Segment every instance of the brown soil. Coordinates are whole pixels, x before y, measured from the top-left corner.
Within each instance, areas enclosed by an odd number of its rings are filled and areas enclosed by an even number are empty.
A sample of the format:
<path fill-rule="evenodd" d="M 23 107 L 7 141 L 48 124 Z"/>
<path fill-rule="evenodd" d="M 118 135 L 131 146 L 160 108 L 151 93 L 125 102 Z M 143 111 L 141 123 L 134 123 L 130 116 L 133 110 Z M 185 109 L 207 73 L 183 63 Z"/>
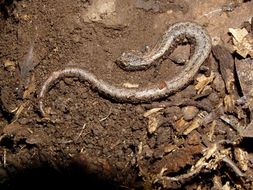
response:
<path fill-rule="evenodd" d="M 196 80 L 183 90 L 161 101 L 164 102 L 174 102 L 174 106 L 168 106 L 151 118 L 143 116 L 154 104 L 133 104 L 116 102 L 93 91 L 88 84 L 75 78 L 64 78 L 51 89 L 46 98 L 46 109 L 51 115 L 47 118 L 42 118 L 38 109 L 38 94 L 43 83 L 52 72 L 70 65 L 75 65 L 86 69 L 107 82 L 119 86 L 125 83 L 136 84 L 147 84 L 156 82 L 166 78 L 173 78 L 183 66 L 167 60 L 159 66 L 146 71 L 130 72 L 123 71 L 115 64 L 115 60 L 124 52 L 135 50 L 144 50 L 147 45 L 152 47 L 170 24 L 185 20 L 194 21 L 206 27 L 211 37 L 219 40 L 224 44 L 231 44 L 231 38 L 228 34 L 228 28 L 238 28 L 252 17 L 253 1 L 212 1 L 163 0 L 79 0 L 75 1 L 65 0 L 16 0 L 0 0 L 0 81 L 1 99 L 0 122 L 0 156 L 1 160 L 0 175 L 0 184 L 3 189 L 17 188 L 62 187 L 76 188 L 80 185 L 85 189 L 107 188 L 112 189 L 155 189 L 166 188 L 203 189 L 218 189 L 214 179 L 218 179 L 223 187 L 228 183 L 230 188 L 249 189 L 252 183 L 252 168 L 249 162 L 246 177 L 239 178 L 233 170 L 223 162 L 218 162 L 215 168 L 207 169 L 188 179 L 176 182 L 167 181 L 166 183 L 154 180 L 164 167 L 168 170 L 163 175 L 176 176 L 186 173 L 203 155 L 203 151 L 210 144 L 205 137 L 211 130 L 211 122 L 198 128 L 187 135 L 183 133 L 186 126 L 180 124 L 183 120 L 183 111 L 187 105 L 179 102 L 194 100 L 200 112 L 216 110 L 223 101 L 226 95 L 233 94 L 241 96 L 241 90 L 236 86 L 233 92 L 229 92 L 222 82 L 223 77 L 218 65 L 219 58 L 210 55 L 202 72 L 208 77 L 212 71 L 219 73 L 220 81 L 204 93 L 198 95 L 195 88 Z M 223 139 L 231 141 L 238 135 L 229 125 L 217 119 L 217 125 L 212 142 L 217 142 Z M 250 123 L 249 110 L 240 107 L 224 111 L 244 123 Z M 182 55 L 189 56 L 189 46 L 178 48 L 173 54 L 176 60 Z M 247 148 L 252 139 L 242 139 L 236 145 L 250 154 L 251 150 Z M 152 119 L 158 124 L 154 133 L 149 133 L 148 128 Z M 226 148 L 236 148 L 227 143 Z M 234 155 L 229 155 L 238 163 Z M 233 54 L 233 59 L 238 55 Z M 239 111 L 243 116 L 239 117 Z"/>

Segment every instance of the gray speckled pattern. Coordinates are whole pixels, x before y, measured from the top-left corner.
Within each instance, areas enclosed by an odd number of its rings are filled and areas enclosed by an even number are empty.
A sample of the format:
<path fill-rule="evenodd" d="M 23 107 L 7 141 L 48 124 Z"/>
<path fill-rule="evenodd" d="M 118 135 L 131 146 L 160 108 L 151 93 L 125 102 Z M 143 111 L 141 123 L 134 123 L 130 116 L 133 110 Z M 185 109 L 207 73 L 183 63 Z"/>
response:
<path fill-rule="evenodd" d="M 52 73 L 43 85 L 39 97 L 39 106 L 42 115 L 46 115 L 43 106 L 43 100 L 47 91 L 49 90 L 53 83 L 59 81 L 59 79 L 69 76 L 73 76 L 81 78 L 90 83 L 98 92 L 118 101 L 125 102 L 131 102 L 135 103 L 142 102 L 146 102 L 167 96 L 179 90 L 188 84 L 193 78 L 198 71 L 199 68 L 208 56 L 211 50 L 211 41 L 207 32 L 198 24 L 191 22 L 179 22 L 172 25 L 165 33 L 152 50 L 142 56 L 135 55 L 130 53 L 125 53 L 118 59 L 117 63 L 125 70 L 136 70 L 145 69 L 151 66 L 154 62 L 165 54 L 180 36 L 186 36 L 195 39 L 195 51 L 188 62 L 186 66 L 182 71 L 182 72 L 172 79 L 161 83 L 157 83 L 151 86 L 142 87 L 131 89 L 129 88 L 117 87 L 107 83 L 99 79 L 93 74 L 83 69 L 75 67 L 70 67 Z"/>

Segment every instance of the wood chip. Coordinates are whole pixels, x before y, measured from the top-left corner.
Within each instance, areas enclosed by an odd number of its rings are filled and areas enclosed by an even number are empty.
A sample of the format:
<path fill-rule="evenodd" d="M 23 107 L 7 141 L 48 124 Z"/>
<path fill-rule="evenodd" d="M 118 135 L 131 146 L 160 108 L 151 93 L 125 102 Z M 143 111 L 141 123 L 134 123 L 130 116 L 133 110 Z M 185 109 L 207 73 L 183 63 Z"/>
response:
<path fill-rule="evenodd" d="M 212 52 L 214 56 L 218 62 L 221 74 L 223 79 L 225 83 L 226 89 L 229 94 L 233 94 L 235 92 L 234 88 L 235 90 L 234 82 L 235 84 L 234 71 L 234 60 L 231 54 L 227 48 L 223 46 L 219 45 L 212 47 Z"/>
<path fill-rule="evenodd" d="M 127 83 L 123 83 L 123 87 L 130 88 L 138 88 L 139 86 L 139 84 L 134 84 L 126 82 Z"/>
<path fill-rule="evenodd" d="M 197 89 L 197 94 L 201 94 L 206 87 L 208 85 L 214 80 L 215 76 L 214 72 L 211 72 L 210 76 L 208 77 L 207 77 L 204 75 L 199 76 L 196 80 L 197 80 L 197 84 L 195 86 L 196 91 Z"/>
<path fill-rule="evenodd" d="M 233 35 L 233 42 L 236 43 L 240 43 L 242 42 L 244 37 L 247 36 L 248 32 L 245 28 L 239 29 L 241 28 L 235 28 L 237 29 L 231 28 L 229 28 L 229 32 Z"/>
<path fill-rule="evenodd" d="M 222 190 L 231 190 L 231 187 L 229 182 L 228 180 L 222 188 Z"/>
<path fill-rule="evenodd" d="M 149 110 L 142 115 L 147 118 L 148 118 L 148 132 L 149 134 L 153 134 L 155 132 L 159 125 L 159 121 L 158 117 L 159 117 L 161 113 L 160 114 L 160 110 L 164 109 L 162 108 L 154 108 L 150 110 Z"/>
<path fill-rule="evenodd" d="M 247 55 L 251 55 L 249 56 L 253 57 L 253 36 L 250 34 L 248 32 L 245 28 L 240 29 L 238 28 L 236 29 L 230 28 L 229 31 L 233 36 L 233 42 L 234 46 L 233 46 L 235 51 L 240 55 L 245 58 L 246 58 Z"/>
<path fill-rule="evenodd" d="M 238 161 L 239 167 L 243 172 L 244 170 L 244 172 L 248 170 L 248 164 L 249 160 L 248 157 L 248 153 L 240 148 L 239 147 L 235 147 L 235 152 L 234 150 L 236 160 Z"/>
<path fill-rule="evenodd" d="M 23 98 L 26 98 L 30 96 L 35 90 L 36 89 L 35 78 L 34 74 L 33 74 L 29 77 L 30 79 L 28 85 L 29 86 L 25 86 L 25 89 L 23 93 Z"/>
<path fill-rule="evenodd" d="M 233 95 L 226 95 L 224 98 L 224 111 L 228 113 L 233 113 L 235 110 L 235 99 Z"/>
<path fill-rule="evenodd" d="M 145 117 L 149 117 L 149 116 L 154 114 L 155 113 L 159 112 L 161 110 L 165 108 L 154 108 L 149 110 L 142 115 Z"/>
<path fill-rule="evenodd" d="M 151 116 L 147 119 L 149 119 L 148 122 L 148 132 L 149 134 L 153 134 L 156 130 L 158 127 L 159 122 L 156 116 L 158 115 L 156 115 L 152 117 Z"/>
<path fill-rule="evenodd" d="M 189 126 L 183 133 L 184 135 L 188 135 L 190 133 L 194 130 L 201 126 L 205 117 L 207 116 L 207 112 L 203 111 L 204 112 L 200 112 L 197 117 L 194 118 L 194 119 Z"/>
<path fill-rule="evenodd" d="M 240 134 L 242 137 L 253 138 L 253 120 L 247 127 L 240 132 Z"/>
<path fill-rule="evenodd" d="M 15 62 L 8 59 L 4 61 L 4 68 L 8 71 L 14 71 L 15 70 L 15 66 L 16 66 Z"/>

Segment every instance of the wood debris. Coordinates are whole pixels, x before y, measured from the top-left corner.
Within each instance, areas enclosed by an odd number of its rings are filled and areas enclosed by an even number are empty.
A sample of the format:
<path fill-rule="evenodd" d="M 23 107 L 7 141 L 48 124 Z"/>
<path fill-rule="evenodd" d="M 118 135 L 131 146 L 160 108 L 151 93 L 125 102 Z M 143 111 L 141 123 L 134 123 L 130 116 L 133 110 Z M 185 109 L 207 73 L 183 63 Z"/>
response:
<path fill-rule="evenodd" d="M 188 129 L 185 129 L 183 133 L 184 135 L 188 135 L 190 133 L 194 130 L 201 126 L 204 119 L 203 116 L 204 118 L 207 114 L 207 112 L 203 111 L 204 112 L 200 112 L 197 117 L 195 117 L 193 121 L 190 123 L 189 127 L 186 128 Z"/>
<path fill-rule="evenodd" d="M 212 47 L 212 52 L 214 56 L 218 62 L 221 75 L 225 83 L 225 86 L 228 94 L 234 94 L 235 92 L 235 87 L 234 82 L 235 84 L 234 71 L 234 60 L 231 54 L 227 48 L 223 46 L 219 45 L 215 45 L 217 46 Z"/>
<path fill-rule="evenodd" d="M 248 57 L 246 56 L 248 55 L 252 57 L 253 57 L 253 36 L 250 34 L 248 32 L 245 28 L 239 29 L 241 28 L 235 28 L 237 29 L 231 28 L 229 28 L 229 32 L 232 34 L 233 38 L 233 42 L 234 46 L 233 47 L 236 52 L 244 58 Z"/>
<path fill-rule="evenodd" d="M 4 61 L 4 68 L 8 71 L 15 71 L 16 67 L 16 66 L 15 62 L 8 59 Z"/>
<path fill-rule="evenodd" d="M 196 89 L 198 94 L 201 94 L 208 85 L 212 82 L 213 82 L 213 81 L 215 77 L 215 73 L 213 72 L 211 72 L 210 76 L 206 77 L 208 76 L 203 75 L 199 76 L 196 80 L 197 80 L 197 84 L 195 85 L 195 89 Z"/>
<path fill-rule="evenodd" d="M 155 132 L 159 125 L 159 121 L 158 117 L 161 113 L 160 111 L 164 108 L 154 108 L 150 110 L 149 110 L 142 115 L 147 118 L 148 118 L 148 132 L 149 134 L 153 134 Z"/>
<path fill-rule="evenodd" d="M 139 84 L 135 84 L 126 82 L 127 83 L 123 83 L 123 87 L 130 88 L 138 88 L 139 86 Z"/>
<path fill-rule="evenodd" d="M 248 164 L 249 162 L 248 155 L 247 151 L 245 151 L 239 147 L 236 147 L 234 153 L 235 154 L 235 158 L 238 162 L 240 169 L 245 172 L 246 171 L 248 170 Z"/>
<path fill-rule="evenodd" d="M 246 103 L 252 114 L 253 110 L 253 60 L 251 59 L 240 60 L 236 59 L 235 61 L 236 71 L 240 85 L 240 87 L 245 98 Z"/>

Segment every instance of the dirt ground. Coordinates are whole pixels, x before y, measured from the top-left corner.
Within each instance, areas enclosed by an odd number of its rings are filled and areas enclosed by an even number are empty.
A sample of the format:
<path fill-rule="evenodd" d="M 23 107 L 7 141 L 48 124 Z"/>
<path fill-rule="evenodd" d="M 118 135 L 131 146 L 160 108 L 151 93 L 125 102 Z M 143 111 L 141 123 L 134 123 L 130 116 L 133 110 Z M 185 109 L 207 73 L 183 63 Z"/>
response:
<path fill-rule="evenodd" d="M 77 188 L 80 184 L 82 189 L 224 189 L 252 189 L 253 185 L 252 123 L 253 94 L 250 90 L 253 86 L 253 68 L 252 51 L 244 55 L 235 49 L 232 28 L 238 29 L 245 28 L 249 35 L 253 36 L 253 1 L 233 0 L 123 0 L 16 0 L 0 0 L 0 90 L 1 94 L 0 119 L 0 189 L 31 188 Z M 115 65 L 115 60 L 124 52 L 135 50 L 145 51 L 149 47 L 153 47 L 159 38 L 170 25 L 179 21 L 194 21 L 206 28 L 212 39 L 212 52 L 193 81 L 186 88 L 164 99 L 146 104 L 119 103 L 97 93 L 87 83 L 76 78 L 65 78 L 52 87 L 46 97 L 45 104 L 49 117 L 42 117 L 39 112 L 38 95 L 43 84 L 52 72 L 70 65 L 74 65 L 92 72 L 100 79 L 117 86 L 130 86 L 154 83 L 177 75 L 184 65 L 176 63 L 180 58 L 188 59 L 190 55 L 189 46 L 180 46 L 160 65 L 144 71 L 127 72 Z"/>

